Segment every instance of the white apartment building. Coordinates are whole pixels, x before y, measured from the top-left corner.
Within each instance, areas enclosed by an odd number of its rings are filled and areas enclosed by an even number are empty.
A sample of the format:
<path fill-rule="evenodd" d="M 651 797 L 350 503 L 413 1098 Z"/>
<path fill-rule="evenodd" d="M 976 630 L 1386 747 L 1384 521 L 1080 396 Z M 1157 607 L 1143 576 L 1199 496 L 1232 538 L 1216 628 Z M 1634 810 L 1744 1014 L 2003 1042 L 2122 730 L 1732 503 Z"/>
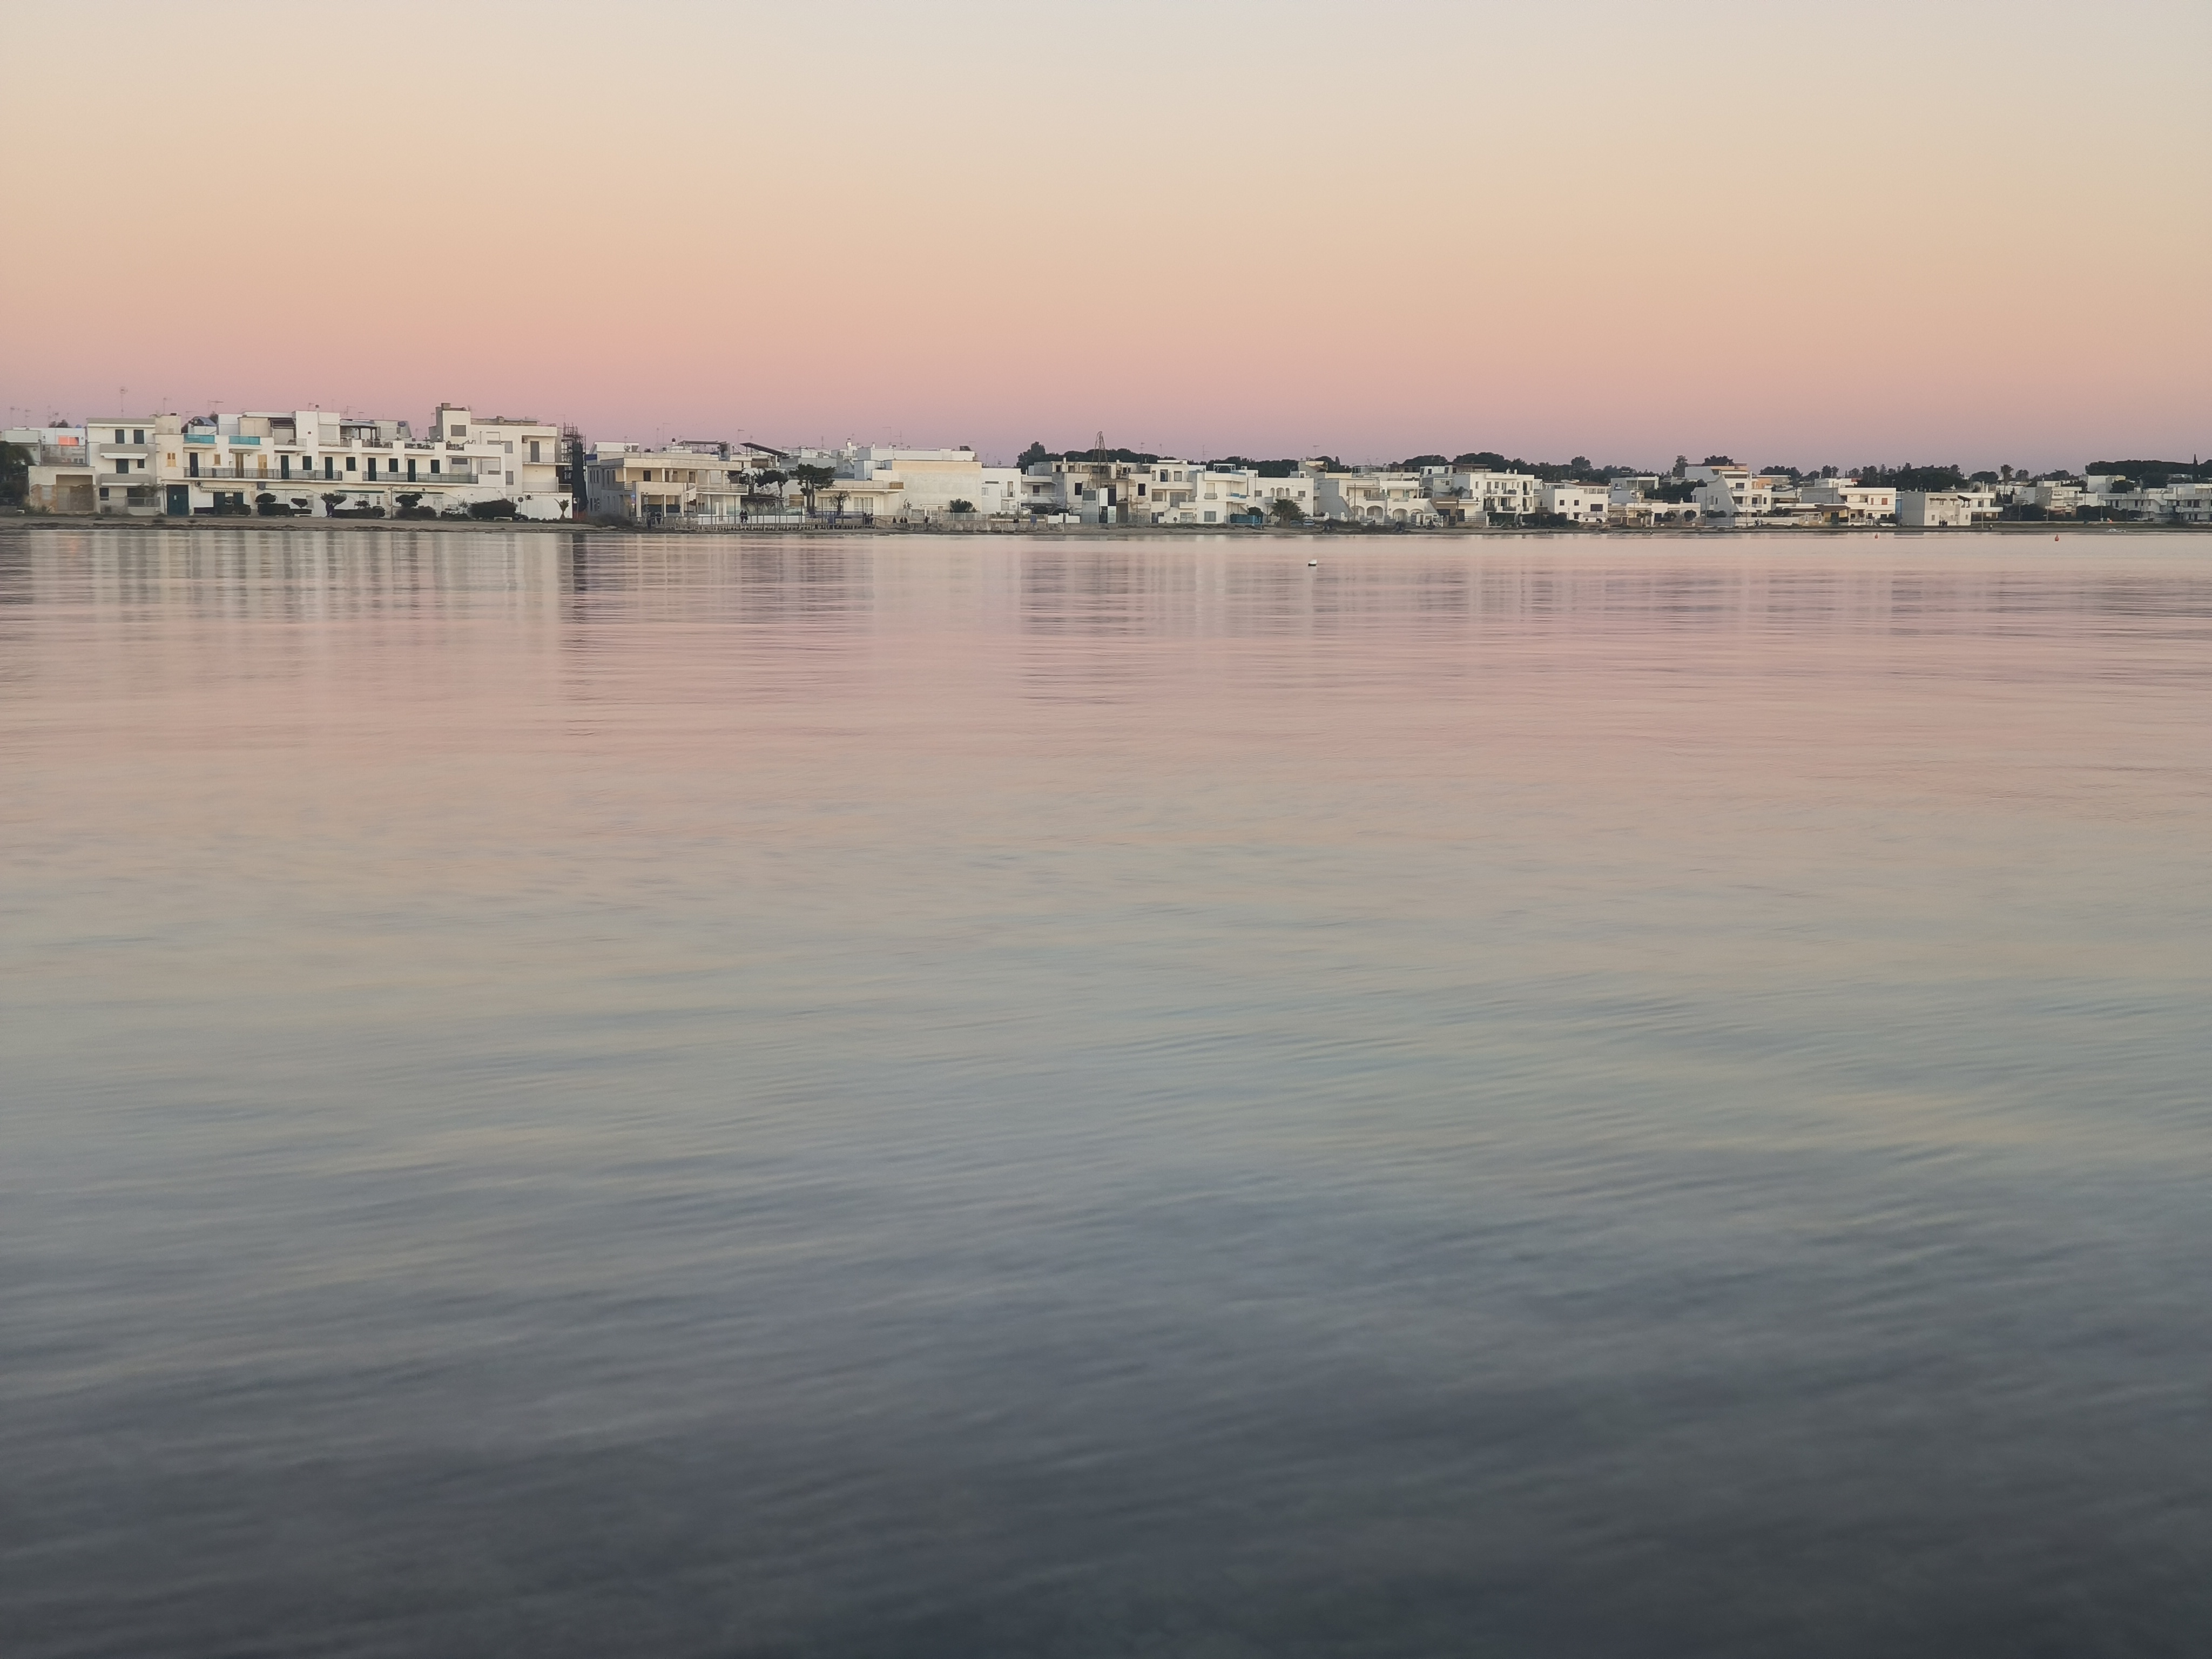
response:
<path fill-rule="evenodd" d="M 2012 486 L 2010 504 L 2017 507 L 2037 507 L 2051 516 L 2072 516 L 2084 502 L 2086 491 L 2081 485 L 2061 480 L 2041 482 L 2016 480 Z"/>
<path fill-rule="evenodd" d="M 1970 526 L 1976 520 L 1971 497 L 1963 492 L 1905 490 L 1896 493 L 1896 517 L 1900 526 L 1922 528 Z"/>
<path fill-rule="evenodd" d="M 1723 520 L 1771 514 L 1776 506 L 1773 479 L 1752 474 L 1748 467 L 1727 464 L 1688 467 L 1686 477 L 1698 485 L 1694 499 L 1703 518 Z"/>
<path fill-rule="evenodd" d="M 1532 475 L 1480 470 L 1432 470 L 1428 483 L 1433 512 L 1444 523 L 1480 526 L 1500 520 L 1510 524 L 1540 509 L 1542 486 Z"/>
<path fill-rule="evenodd" d="M 1316 474 L 1308 471 L 1288 477 L 1273 477 L 1252 474 L 1249 486 L 1252 505 L 1274 520 L 1277 502 L 1287 502 L 1303 520 L 1316 516 L 1317 496 Z"/>
<path fill-rule="evenodd" d="M 720 444 L 682 445 L 650 449 L 629 441 L 605 441 L 594 444 L 583 465 L 586 512 L 593 518 L 652 526 L 680 525 L 710 527 L 799 520 L 798 487 L 789 480 L 770 483 L 760 476 L 769 471 L 787 472 L 787 456 L 757 446 Z"/>
<path fill-rule="evenodd" d="M 1892 487 L 1865 485 L 1850 477 L 1811 480 L 1801 484 L 1796 493 L 1800 505 L 1814 509 L 1811 514 L 1831 522 L 1875 523 L 1894 514 L 1898 508 L 1898 492 Z"/>
<path fill-rule="evenodd" d="M 1547 514 L 1565 518 L 1579 525 L 1602 526 L 1607 522 L 1612 494 L 1609 485 L 1564 482 L 1544 484 L 1541 497 L 1541 511 Z"/>
<path fill-rule="evenodd" d="M 2084 496 L 2084 501 L 2119 514 L 2146 520 L 2195 523 L 2212 522 L 2212 483 L 2179 480 L 2160 487 L 2106 490 Z"/>
<path fill-rule="evenodd" d="M 92 458 L 85 428 L 52 426 L 17 427 L 0 431 L 0 441 L 16 446 L 24 452 L 27 462 L 25 507 L 33 513 L 92 514 L 97 501 Z"/>
<path fill-rule="evenodd" d="M 1316 515 L 1340 522 L 1401 525 L 1424 525 L 1439 522 L 1439 515 L 1430 494 L 1432 481 L 1422 472 L 1363 471 L 1352 472 L 1315 472 Z"/>
<path fill-rule="evenodd" d="M 1300 502 L 1302 513 L 1311 513 L 1310 485 L 1291 479 L 1260 479 L 1255 472 L 1243 469 L 1217 469 L 1176 458 L 1158 458 L 1151 461 L 1060 459 L 1035 463 L 1022 479 L 1023 505 L 1030 514 L 1072 515 L 1083 523 L 1112 525 L 1224 525 L 1255 513 L 1266 513 L 1278 498 Z"/>
<path fill-rule="evenodd" d="M 474 508 L 504 502 L 515 517 L 556 520 L 569 516 L 570 495 L 559 483 L 559 429 L 547 423 L 503 419 L 477 423 L 465 410 L 441 404 L 429 439 L 416 440 L 406 421 L 356 418 L 325 410 L 264 411 L 187 418 L 171 414 L 106 416 L 87 426 L 98 513 L 129 516 L 465 517 Z"/>
<path fill-rule="evenodd" d="M 932 518 L 951 514 L 955 501 L 965 502 L 969 511 L 986 511 L 985 469 L 970 448 L 915 448 L 848 445 L 838 450 L 796 452 L 800 463 L 830 465 L 838 477 L 823 494 L 843 493 L 856 510 L 868 516 Z"/>

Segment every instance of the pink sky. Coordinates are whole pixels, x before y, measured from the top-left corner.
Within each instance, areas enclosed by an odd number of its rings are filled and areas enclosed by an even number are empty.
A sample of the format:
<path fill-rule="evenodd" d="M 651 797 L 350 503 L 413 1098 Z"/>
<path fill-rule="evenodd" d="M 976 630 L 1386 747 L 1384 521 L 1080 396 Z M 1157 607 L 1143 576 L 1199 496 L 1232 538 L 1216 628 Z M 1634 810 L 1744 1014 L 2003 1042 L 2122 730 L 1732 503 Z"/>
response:
<path fill-rule="evenodd" d="M 222 16 L 127 0 L 97 9 L 10 7 L 11 58 L 68 68 L 17 80 L 0 111 L 13 183 L 0 286 L 0 398 L 10 420 L 160 408 L 343 406 L 422 419 L 437 399 L 574 422 L 593 436 L 715 435 L 974 444 L 988 453 L 1108 441 L 1182 453 L 1391 457 L 1435 448 L 1649 464 L 1723 450 L 1755 464 L 1911 459 L 2043 466 L 2212 449 L 2212 10 L 2201 3 L 1683 3 L 1265 0 L 574 5 L 225 6 Z"/>

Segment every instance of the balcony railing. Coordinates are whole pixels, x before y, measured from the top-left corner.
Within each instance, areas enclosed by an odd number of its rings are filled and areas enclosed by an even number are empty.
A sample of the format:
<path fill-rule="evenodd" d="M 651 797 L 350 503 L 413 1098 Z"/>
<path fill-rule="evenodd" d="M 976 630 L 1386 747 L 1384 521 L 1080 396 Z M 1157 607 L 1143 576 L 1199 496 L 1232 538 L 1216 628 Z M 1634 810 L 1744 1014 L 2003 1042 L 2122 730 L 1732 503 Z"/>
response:
<path fill-rule="evenodd" d="M 473 485 L 480 480 L 474 472 L 450 470 L 436 474 L 420 474 L 411 479 L 402 475 L 380 473 L 372 479 L 363 473 L 340 471 L 328 477 L 319 471 L 295 471 L 288 477 L 273 467 L 265 472 L 253 467 L 204 465 L 197 471 L 169 475 L 166 481 L 191 483 L 202 480 L 249 481 L 291 487 L 315 486 L 349 490 L 405 489 L 434 489 L 453 485 Z"/>

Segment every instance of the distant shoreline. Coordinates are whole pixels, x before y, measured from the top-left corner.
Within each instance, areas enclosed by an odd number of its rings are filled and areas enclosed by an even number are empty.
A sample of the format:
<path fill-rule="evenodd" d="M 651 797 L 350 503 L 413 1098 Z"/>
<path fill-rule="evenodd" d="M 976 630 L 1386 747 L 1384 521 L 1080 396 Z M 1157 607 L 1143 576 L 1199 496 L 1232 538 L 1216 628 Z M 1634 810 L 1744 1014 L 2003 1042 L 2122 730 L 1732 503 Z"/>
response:
<path fill-rule="evenodd" d="M 1601 526 L 1432 526 L 1376 528 L 1327 523 L 1297 526 L 1030 525 L 997 521 L 958 529 L 945 524 L 763 524 L 709 528 L 664 528 L 580 520 L 265 519 L 256 517 L 133 518 L 118 515 L 69 515 L 0 511 L 0 527 L 12 526 L 118 532 L 150 531 L 285 532 L 303 530 L 368 534 L 461 534 L 500 533 L 623 535 L 674 540 L 731 536 L 863 536 L 958 538 L 1013 535 L 1049 539 L 1133 539 L 1236 538 L 1374 541 L 1573 536 L 1643 538 L 1771 534 L 1812 538 L 1881 535 L 1942 540 L 1976 535 L 2153 534 L 2203 532 L 2212 526 L 2179 523 L 2053 520 L 1988 523 L 1967 526 L 1933 526 L 1798 525 Z"/>

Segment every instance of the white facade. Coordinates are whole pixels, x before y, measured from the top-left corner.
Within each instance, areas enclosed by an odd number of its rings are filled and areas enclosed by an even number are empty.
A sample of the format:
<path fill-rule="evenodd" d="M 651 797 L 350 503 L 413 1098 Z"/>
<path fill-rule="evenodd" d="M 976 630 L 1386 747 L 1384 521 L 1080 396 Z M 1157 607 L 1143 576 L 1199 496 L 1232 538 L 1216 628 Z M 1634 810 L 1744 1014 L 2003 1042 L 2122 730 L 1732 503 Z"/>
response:
<path fill-rule="evenodd" d="M 503 503 L 501 514 L 551 521 L 569 517 L 570 497 L 559 483 L 559 428 L 531 421 L 477 422 L 442 404 L 430 439 L 416 440 L 406 421 L 350 417 L 326 410 L 264 411 L 189 418 L 167 415 L 106 416 L 88 426 L 98 513 L 132 516 L 469 517 L 473 508 Z"/>
<path fill-rule="evenodd" d="M 799 451 L 796 457 L 801 463 L 831 465 L 838 478 L 824 493 L 844 489 L 856 509 L 875 516 L 934 518 L 952 514 L 954 501 L 965 502 L 969 511 L 985 511 L 984 470 L 975 453 L 969 448 L 921 449 L 871 446 L 848 446 L 831 452 Z"/>
<path fill-rule="evenodd" d="M 1452 524 L 1482 525 L 1500 520 L 1510 524 L 1540 509 L 1542 486 L 1532 475 L 1480 470 L 1432 470 L 1427 481 L 1434 512 L 1441 521 Z"/>
<path fill-rule="evenodd" d="M 2045 482 L 2014 482 L 2011 504 L 2022 507 L 2036 507 L 2052 516 L 2070 516 L 2082 505 L 2086 493 L 2081 486 L 2063 480 L 2053 480 Z"/>
<path fill-rule="evenodd" d="M 1022 479 L 1024 508 L 1035 515 L 1068 515 L 1079 523 L 1110 525 L 1225 525 L 1268 512 L 1276 499 L 1290 500 L 1309 515 L 1312 511 L 1311 483 L 1300 479 L 1263 479 L 1247 469 L 1212 468 L 1175 457 L 1148 460 L 1054 459 L 1034 464 Z"/>
<path fill-rule="evenodd" d="M 765 473 L 787 471 L 781 454 L 746 446 L 718 445 L 648 449 L 635 443 L 610 441 L 594 445 L 583 466 L 586 511 L 592 517 L 647 526 L 722 526 L 758 522 L 776 523 L 798 520 L 796 485 L 763 477 Z"/>
<path fill-rule="evenodd" d="M 982 468 L 981 497 L 975 502 L 978 511 L 992 518 L 1011 518 L 1018 514 L 1021 506 L 1023 474 L 1018 468 L 987 466 Z"/>
<path fill-rule="evenodd" d="M 1967 495 L 1960 492 L 1905 490 L 1897 492 L 1896 515 L 1901 527 L 1967 527 L 1974 522 L 1973 505 Z"/>
<path fill-rule="evenodd" d="M 1612 495 L 1608 485 L 1578 483 L 1554 483 L 1543 486 L 1541 510 L 1547 514 L 1565 518 L 1582 525 L 1602 526 L 1607 522 Z"/>
<path fill-rule="evenodd" d="M 1845 523 L 1874 523 L 1896 514 L 1899 493 L 1890 487 L 1864 485 L 1851 477 L 1815 480 L 1801 485 L 1796 492 L 1799 503 L 1816 508 L 1818 516 Z"/>
<path fill-rule="evenodd" d="M 1773 479 L 1753 474 L 1747 467 L 1731 464 L 1695 466 L 1687 469 L 1686 477 L 1698 485 L 1694 499 L 1703 518 L 1724 521 L 1771 514 L 1776 506 Z"/>
<path fill-rule="evenodd" d="M 97 499 L 92 456 L 86 428 L 64 426 L 13 427 L 0 434 L 0 439 L 23 450 L 27 466 L 25 508 L 33 513 L 83 514 L 94 514 Z"/>
<path fill-rule="evenodd" d="M 1423 473 L 1405 471 L 1359 471 L 1356 472 L 1321 472 L 1314 475 L 1317 515 L 1336 521 L 1372 524 L 1419 525 L 1439 522 L 1439 516 L 1430 495 L 1431 481 Z"/>

